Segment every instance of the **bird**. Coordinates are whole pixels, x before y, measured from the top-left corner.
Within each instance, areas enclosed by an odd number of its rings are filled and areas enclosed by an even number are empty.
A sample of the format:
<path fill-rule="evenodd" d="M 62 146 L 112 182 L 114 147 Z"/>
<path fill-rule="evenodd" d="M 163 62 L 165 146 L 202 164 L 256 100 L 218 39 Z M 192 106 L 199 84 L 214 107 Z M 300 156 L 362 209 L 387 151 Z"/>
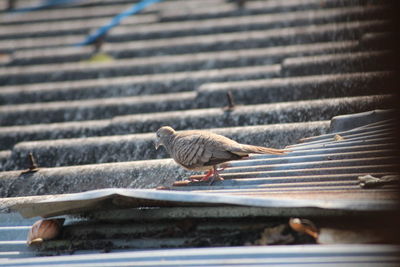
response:
<path fill-rule="evenodd" d="M 287 150 L 277 149 L 251 145 L 241 144 L 224 136 L 207 131 L 201 130 L 190 130 L 177 132 L 171 126 L 163 126 L 157 130 L 155 145 L 156 151 L 160 146 L 164 146 L 167 151 L 174 161 L 187 170 L 198 171 L 208 171 L 200 181 L 209 181 L 211 185 L 215 180 L 223 180 L 218 171 L 217 166 L 225 162 L 233 160 L 238 160 L 247 157 L 250 153 L 261 154 L 268 154 L 281 155 L 286 154 Z"/>

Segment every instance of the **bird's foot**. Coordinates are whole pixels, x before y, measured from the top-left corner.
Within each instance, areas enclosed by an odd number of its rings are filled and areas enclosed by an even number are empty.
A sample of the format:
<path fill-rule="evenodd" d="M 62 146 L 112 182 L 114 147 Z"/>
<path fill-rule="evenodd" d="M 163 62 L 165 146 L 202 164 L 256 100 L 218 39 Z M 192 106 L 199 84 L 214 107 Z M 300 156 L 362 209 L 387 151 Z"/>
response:
<path fill-rule="evenodd" d="M 196 177 L 191 177 L 188 179 L 192 182 L 209 182 L 210 185 L 214 183 L 216 181 L 220 181 L 225 180 L 219 175 L 219 171 L 221 171 L 225 169 L 226 167 L 221 168 L 217 170 L 216 166 L 215 168 L 214 166 L 212 170 L 211 168 L 208 172 L 206 172 L 204 176 L 200 178 Z"/>
<path fill-rule="evenodd" d="M 202 180 L 203 181 L 208 181 L 209 181 L 209 185 L 211 185 L 216 181 L 220 181 L 224 180 L 219 174 L 218 170 L 217 170 L 216 166 L 213 166 L 213 169 L 209 170 L 211 171 L 213 175 L 211 177 L 211 175 L 205 180 L 204 180 L 204 176 Z"/>
<path fill-rule="evenodd" d="M 219 172 L 214 172 L 214 175 L 212 176 L 208 179 L 206 180 L 209 181 L 209 185 L 211 185 L 216 181 L 222 181 L 225 179 L 221 177 L 218 173 Z"/>
<path fill-rule="evenodd" d="M 205 174 L 206 175 L 202 177 L 199 181 L 209 181 L 211 177 L 212 178 L 214 174 L 214 173 L 213 169 L 211 169 Z"/>
<path fill-rule="evenodd" d="M 213 175 L 213 171 L 211 168 L 210 170 L 206 172 L 204 176 L 200 178 L 196 177 L 190 177 L 189 180 L 192 181 L 196 182 L 201 181 L 208 181 L 208 179 Z"/>

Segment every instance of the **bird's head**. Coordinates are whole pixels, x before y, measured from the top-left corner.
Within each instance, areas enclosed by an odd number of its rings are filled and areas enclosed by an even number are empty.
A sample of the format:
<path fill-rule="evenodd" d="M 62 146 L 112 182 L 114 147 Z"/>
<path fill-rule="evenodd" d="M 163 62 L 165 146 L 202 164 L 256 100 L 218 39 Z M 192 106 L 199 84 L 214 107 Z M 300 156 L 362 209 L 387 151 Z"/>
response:
<path fill-rule="evenodd" d="M 157 130 L 156 135 L 155 148 L 158 149 L 158 147 L 162 145 L 165 146 L 168 141 L 170 140 L 171 136 L 175 134 L 175 130 L 172 127 L 168 126 L 163 126 Z"/>

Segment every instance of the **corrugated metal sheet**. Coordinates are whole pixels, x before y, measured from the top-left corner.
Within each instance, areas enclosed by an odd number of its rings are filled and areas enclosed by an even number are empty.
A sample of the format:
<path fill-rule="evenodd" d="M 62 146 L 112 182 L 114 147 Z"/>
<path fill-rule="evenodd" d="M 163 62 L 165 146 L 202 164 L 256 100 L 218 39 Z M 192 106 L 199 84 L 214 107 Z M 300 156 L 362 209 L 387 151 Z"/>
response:
<path fill-rule="evenodd" d="M 211 185 L 200 182 L 176 182 L 181 186 L 174 186 L 165 190 L 156 190 L 112 188 L 58 196 L 37 202 L 27 202 L 13 206 L 26 217 L 70 215 L 64 227 L 63 236 L 57 240 L 46 242 L 35 249 L 38 255 L 71 253 L 82 251 L 93 252 L 99 249 L 113 250 L 133 248 L 169 248 L 198 246 L 206 241 L 218 246 L 232 245 L 244 235 L 250 244 L 256 242 L 253 236 L 274 225 L 266 222 L 264 218 L 296 216 L 350 216 L 354 215 L 379 214 L 386 216 L 398 208 L 397 184 L 389 184 L 370 189 L 360 187 L 358 177 L 370 174 L 379 177 L 396 174 L 394 151 L 390 143 L 381 142 L 371 143 L 376 134 L 390 134 L 394 122 L 379 122 L 350 130 L 303 139 L 301 144 L 288 146 L 293 151 L 284 156 L 268 155 L 251 155 L 249 159 L 230 162 L 228 167 L 220 174 L 226 179 Z M 4 251 L 24 251 L 25 241 L 7 242 L 3 246 Z M 386 240 L 388 235 L 385 231 L 393 231 L 390 225 L 384 230 L 372 235 L 374 240 Z M 353 233 L 367 231 L 376 231 L 369 226 L 359 225 Z M 213 238 L 216 232 L 222 240 L 204 241 Z M 279 219 L 276 223 L 285 225 L 288 219 Z M 252 221 L 243 223 L 242 218 L 252 217 Z M 189 225 L 192 230 L 182 230 L 182 225 Z M 25 251 L 23 255 L 28 256 L 33 252 Z M 204 264 L 218 264 L 216 260 Z M 347 227 L 354 227 L 354 223 L 350 223 Z M 250 264 L 251 260 L 242 263 Z M 221 238 L 228 234 L 229 238 Z M 9 258 L 14 255 L 6 254 Z M 260 264 L 268 263 L 263 260 Z"/>
<path fill-rule="evenodd" d="M 379 177 L 396 173 L 398 158 L 393 145 L 396 141 L 394 137 L 395 122 L 391 121 L 383 121 L 356 128 L 351 130 L 302 139 L 302 143 L 286 147 L 293 151 L 284 156 L 274 156 L 264 155 L 252 156 L 247 160 L 231 162 L 229 167 L 220 173 L 226 181 L 217 182 L 211 187 L 199 182 L 179 182 L 175 185 L 186 185 L 181 187 L 176 186 L 172 189 L 181 190 L 188 190 L 196 192 L 230 193 L 237 195 L 267 195 L 271 197 L 270 193 L 290 198 L 294 194 L 317 202 L 321 196 L 325 200 L 331 198 L 335 199 L 335 193 L 339 194 L 347 200 L 360 198 L 364 200 L 369 198 L 390 199 L 396 201 L 396 185 L 387 185 L 378 190 L 370 190 L 360 189 L 358 177 L 370 174 Z M 201 176 L 193 176 L 197 178 Z"/>
<path fill-rule="evenodd" d="M 183 190 L 188 192 L 130 189 L 103 189 L 58 197 L 52 200 L 45 200 L 38 203 L 26 203 L 15 206 L 26 217 L 41 216 L 46 217 L 91 209 L 107 200 L 113 203 L 129 203 L 129 207 L 156 206 L 219 205 L 223 204 L 259 207 L 289 208 L 302 207 L 353 210 L 368 210 L 393 209 L 397 207 L 397 184 L 384 185 L 377 189 L 364 189 L 360 187 L 358 177 L 367 175 L 371 175 L 379 177 L 396 174 L 397 160 L 394 149 L 389 146 L 394 142 L 393 129 L 394 123 L 389 121 L 371 124 L 346 131 L 303 139 L 302 143 L 287 147 L 292 151 L 283 156 L 269 155 L 252 155 L 246 160 L 229 162 L 227 168 L 220 173 L 226 180 L 215 182 L 212 186 L 205 182 L 176 182 L 172 190 Z M 213 194 L 212 198 L 207 194 Z M 191 176 L 195 178 L 202 176 Z"/>
<path fill-rule="evenodd" d="M 43 267 L 48 266 L 78 266 L 82 267 L 87 266 L 263 266 L 267 265 L 272 266 L 278 265 L 283 266 L 308 266 L 312 265 L 325 266 L 396 266 L 400 259 L 397 253 L 399 248 L 395 246 L 383 246 L 371 245 L 367 246 L 353 245 L 336 245 L 332 246 L 312 246 L 238 247 L 205 249 L 200 248 L 194 249 L 181 249 L 171 250 L 127 252 L 107 254 L 77 255 L 33 258 L 9 260 L 0 260 L 0 264 L 7 267 L 16 266 L 39 266 Z"/>

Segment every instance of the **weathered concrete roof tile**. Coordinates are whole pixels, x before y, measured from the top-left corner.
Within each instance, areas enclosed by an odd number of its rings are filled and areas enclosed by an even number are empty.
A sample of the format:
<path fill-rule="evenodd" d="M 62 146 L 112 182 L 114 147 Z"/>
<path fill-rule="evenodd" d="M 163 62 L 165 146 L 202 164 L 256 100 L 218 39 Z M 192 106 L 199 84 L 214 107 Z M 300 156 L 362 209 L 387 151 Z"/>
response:
<path fill-rule="evenodd" d="M 196 100 L 199 105 L 206 107 L 218 105 L 218 100 L 224 97 L 228 91 L 231 91 L 238 104 L 253 104 L 262 102 L 266 103 L 285 101 L 294 101 L 319 98 L 326 98 L 346 96 L 367 95 L 371 94 L 392 92 L 396 85 L 390 72 L 370 72 L 366 73 L 318 75 L 300 77 L 276 78 L 245 81 L 218 83 L 211 83 L 202 85 L 198 90 L 198 94 Z M 382 87 L 383 82 L 386 84 Z"/>
<path fill-rule="evenodd" d="M 302 26 L 285 28 L 234 33 L 228 33 L 159 39 L 108 44 L 104 45 L 104 51 L 118 58 L 133 57 L 144 57 L 165 54 L 195 53 L 209 51 L 219 51 L 229 49 L 247 49 L 261 47 L 281 46 L 296 43 L 305 43 L 347 40 L 352 40 L 356 39 L 366 31 L 382 31 L 389 25 L 387 20 L 374 20 L 372 21 L 364 21 L 346 22 L 325 24 L 316 26 Z M 37 50 L 15 51 L 13 58 L 12 65 L 37 64 L 41 64 L 53 62 L 65 62 L 86 59 L 92 51 L 85 48 L 68 48 L 51 48 L 44 50 Z"/>
<path fill-rule="evenodd" d="M 31 151 L 37 159 L 39 165 L 46 167 L 77 165 L 96 163 L 131 161 L 164 157 L 168 156 L 164 150 L 156 151 L 154 147 L 155 133 L 140 133 L 142 134 L 119 135 L 69 139 L 50 140 L 26 142 L 19 143 L 13 147 L 11 156 L 5 165 L 4 169 L 23 169 L 27 162 L 27 156 Z M 214 132 L 228 136 L 242 143 L 252 143 L 265 146 L 280 147 L 290 144 L 304 136 L 311 136 L 326 133 L 329 128 L 329 121 L 319 121 L 317 122 L 280 124 L 270 125 L 261 125 L 241 127 L 222 128 L 210 129 Z"/>
<path fill-rule="evenodd" d="M 78 101 L 65 101 L 42 103 L 34 103 L 4 106 L 0 106 L 0 121 L 2 125 L 17 125 L 43 123 L 70 121 L 91 120 L 109 118 L 119 115 L 147 112 L 157 112 L 172 110 L 184 110 L 193 107 L 193 101 L 196 95 L 195 92 L 180 92 L 182 93 L 142 96 L 137 96 L 116 98 L 96 99 Z"/>
<path fill-rule="evenodd" d="M 325 120 L 329 119 L 335 115 L 355 113 L 360 111 L 394 107 L 396 106 L 391 96 L 384 95 L 382 96 L 374 96 L 335 98 L 320 100 L 297 101 L 282 103 L 265 104 L 238 106 L 229 111 L 221 108 L 194 109 L 190 110 L 118 116 L 111 119 L 44 124 L 4 127 L 0 128 L 0 149 L 9 149 L 19 142 L 33 140 L 80 138 L 95 136 L 116 135 L 147 132 L 155 132 L 160 126 L 170 125 L 179 130 L 190 129 L 244 126 L 263 124 L 269 124 Z"/>
<path fill-rule="evenodd" d="M 285 59 L 282 63 L 282 75 L 287 76 L 297 76 L 321 74 L 336 73 L 342 73 L 361 72 L 374 71 L 393 70 L 396 63 L 393 59 L 393 51 L 367 51 L 369 52 L 345 53 L 340 53 L 320 55 Z"/>
<path fill-rule="evenodd" d="M 327 53 L 356 51 L 358 48 L 358 41 L 344 41 L 340 42 L 331 42 L 284 46 L 280 47 L 259 48 L 240 50 L 230 50 L 219 52 L 212 52 L 198 53 L 194 55 L 190 54 L 186 54 L 173 56 L 167 55 L 142 58 L 126 59 L 100 64 L 95 64 L 84 62 L 79 62 L 59 64 L 48 64 L 41 66 L 26 66 L 8 67 L 0 77 L 0 81 L 5 84 L 20 84 L 29 83 L 30 85 L 22 86 L 9 86 L 10 90 L 22 89 L 41 86 L 45 88 L 51 85 L 50 81 L 57 81 L 68 80 L 63 84 L 58 82 L 53 86 L 60 86 L 65 84 L 69 87 L 83 86 L 91 82 L 95 84 L 101 83 L 112 84 L 125 83 L 129 81 L 133 84 L 145 81 L 157 80 L 171 78 L 184 74 L 175 73 L 179 71 L 214 70 L 214 73 L 219 72 L 224 72 L 223 68 L 256 67 L 263 67 L 268 68 L 269 64 L 274 64 L 279 63 L 284 59 L 288 57 L 304 56 L 309 55 L 318 55 Z M 164 73 L 166 72 L 171 74 L 167 76 L 163 75 L 159 76 L 152 74 Z M 196 74 L 202 76 L 202 72 L 191 74 L 193 78 L 197 78 Z M 137 76 L 126 78 L 120 76 L 135 75 Z M 92 77 L 97 77 L 96 79 L 86 80 Z M 42 82 L 42 84 L 35 85 L 34 83 Z M 78 83 L 73 81 L 79 79 Z"/>

